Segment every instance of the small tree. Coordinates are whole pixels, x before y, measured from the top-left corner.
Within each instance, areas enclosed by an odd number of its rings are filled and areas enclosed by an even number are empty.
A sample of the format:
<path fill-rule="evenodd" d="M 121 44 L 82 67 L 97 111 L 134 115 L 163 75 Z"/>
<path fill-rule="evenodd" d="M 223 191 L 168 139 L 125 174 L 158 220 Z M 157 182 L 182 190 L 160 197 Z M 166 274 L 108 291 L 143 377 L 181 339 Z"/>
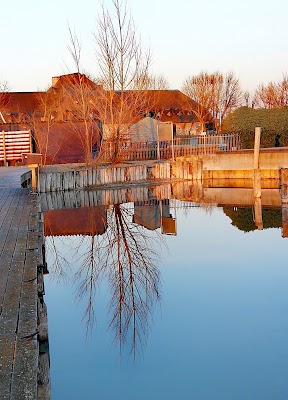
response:
<path fill-rule="evenodd" d="M 245 104 L 246 107 L 249 107 L 250 98 L 250 94 L 249 91 L 246 91 L 243 93 L 243 97 Z"/>

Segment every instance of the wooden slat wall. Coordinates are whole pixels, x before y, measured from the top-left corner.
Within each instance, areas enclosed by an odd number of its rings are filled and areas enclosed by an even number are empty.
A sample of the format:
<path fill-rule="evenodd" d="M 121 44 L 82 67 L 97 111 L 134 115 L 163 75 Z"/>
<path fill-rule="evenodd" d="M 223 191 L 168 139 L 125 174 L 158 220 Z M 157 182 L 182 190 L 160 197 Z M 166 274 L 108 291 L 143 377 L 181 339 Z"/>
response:
<path fill-rule="evenodd" d="M 2 131 L 0 135 L 0 161 L 4 161 L 21 160 L 22 158 L 22 154 L 30 153 L 32 152 L 31 131 L 27 130 L 28 131 L 10 131 L 6 132 Z M 3 146 L 5 142 L 5 147 Z"/>

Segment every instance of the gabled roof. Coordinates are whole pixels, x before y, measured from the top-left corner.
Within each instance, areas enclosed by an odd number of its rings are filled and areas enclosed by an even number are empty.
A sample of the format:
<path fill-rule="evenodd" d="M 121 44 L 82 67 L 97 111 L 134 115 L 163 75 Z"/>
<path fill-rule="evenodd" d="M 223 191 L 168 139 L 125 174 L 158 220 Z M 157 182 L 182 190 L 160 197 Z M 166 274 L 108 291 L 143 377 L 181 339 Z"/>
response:
<path fill-rule="evenodd" d="M 63 75 L 52 78 L 52 85 L 47 91 L 37 92 L 18 92 L 1 94 L 0 99 L 0 110 L 7 115 L 16 114 L 40 116 L 53 114 L 54 120 L 81 119 L 77 112 L 77 94 L 80 87 L 82 92 L 85 91 L 85 97 L 90 99 L 91 111 L 95 110 L 95 116 L 99 110 L 100 120 L 105 114 L 104 123 L 108 123 L 111 119 L 110 112 L 110 107 L 107 107 L 107 100 L 113 102 L 113 117 L 117 116 L 117 107 L 121 111 L 123 108 L 123 99 L 125 104 L 124 111 L 121 116 L 121 124 L 135 122 L 145 116 L 150 116 L 164 122 L 170 121 L 174 123 L 191 122 L 197 119 L 193 111 L 199 107 L 197 103 L 179 90 L 157 90 L 114 92 L 105 91 L 102 86 L 96 84 L 85 75 L 76 72 L 71 74 Z M 107 96 L 111 96 L 109 100 Z"/>
<path fill-rule="evenodd" d="M 147 90 L 147 96 L 151 98 L 151 102 L 154 102 L 155 109 L 162 109 L 166 110 L 170 109 L 187 111 L 193 109 L 197 108 L 197 103 L 179 90 Z"/>
<path fill-rule="evenodd" d="M 141 111 L 145 114 L 164 122 L 171 122 L 176 123 L 198 121 L 193 111 L 198 108 L 198 104 L 179 90 L 147 90 L 143 91 L 141 103 L 143 109 Z M 132 98 L 137 96 L 138 91 L 128 90 L 124 92 L 124 96 Z"/>

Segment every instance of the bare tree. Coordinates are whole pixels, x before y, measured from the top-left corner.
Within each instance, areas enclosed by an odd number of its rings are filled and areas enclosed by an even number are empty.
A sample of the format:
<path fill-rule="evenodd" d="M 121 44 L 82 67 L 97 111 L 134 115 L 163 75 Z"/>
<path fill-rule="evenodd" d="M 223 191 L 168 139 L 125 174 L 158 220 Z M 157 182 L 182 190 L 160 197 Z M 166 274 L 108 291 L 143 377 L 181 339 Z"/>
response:
<path fill-rule="evenodd" d="M 106 92 L 100 101 L 98 101 L 98 108 L 99 116 L 106 128 L 105 136 L 113 143 L 113 150 L 111 156 L 111 160 L 116 160 L 119 152 L 119 146 L 124 134 L 127 130 L 127 125 L 132 123 L 135 119 L 139 118 L 139 113 L 142 108 L 142 104 L 145 100 L 144 81 L 140 78 L 149 76 L 150 52 L 145 53 L 140 39 L 138 38 L 134 22 L 127 8 L 127 4 L 117 0 L 112 0 L 114 11 L 113 15 L 106 9 L 102 6 L 102 13 L 98 19 L 98 29 L 94 35 L 96 46 L 96 52 L 99 69 L 99 78 Z M 131 92 L 136 86 L 138 90 Z"/>
<path fill-rule="evenodd" d="M 182 87 L 182 91 L 188 96 L 196 102 L 196 108 L 193 108 L 192 110 L 198 119 L 201 124 L 202 130 L 203 132 L 205 129 L 205 122 L 210 119 L 210 111 L 212 107 L 212 93 L 211 76 L 205 72 L 201 72 L 200 74 L 186 78 Z"/>
<path fill-rule="evenodd" d="M 100 135 L 98 114 L 95 105 L 97 97 L 102 94 L 103 90 L 102 87 L 96 84 L 81 72 L 81 60 L 82 46 L 75 32 L 68 25 L 69 37 L 70 41 L 68 46 L 67 46 L 77 72 L 73 74 L 70 74 L 70 78 L 66 79 L 65 83 L 62 87 L 64 97 L 66 101 L 65 118 L 67 119 L 81 121 L 84 129 L 78 127 L 74 125 L 75 134 L 81 142 L 84 151 L 86 164 L 91 164 L 93 157 L 92 150 L 93 146 L 100 147 Z"/>
<path fill-rule="evenodd" d="M 239 80 L 234 76 L 233 72 L 230 72 L 224 75 L 219 72 L 213 73 L 215 81 L 214 88 L 212 94 L 214 99 L 212 102 L 212 112 L 216 122 L 217 132 L 221 126 L 222 121 L 228 114 L 234 110 L 239 106 L 241 102 L 242 92 L 240 88 Z"/>
<path fill-rule="evenodd" d="M 2 82 L 0 82 L 0 121 L 4 123 L 6 123 L 5 119 L 3 114 L 4 112 L 5 107 L 9 101 L 10 96 L 9 93 L 9 86 L 6 80 Z"/>
<path fill-rule="evenodd" d="M 263 108 L 269 108 L 267 109 L 282 107 L 288 105 L 288 75 L 284 75 L 281 81 L 277 83 L 273 82 L 269 82 L 266 86 L 264 84 L 260 84 L 257 88 L 254 95 L 254 102 L 256 107 Z"/>
<path fill-rule="evenodd" d="M 98 19 L 98 29 L 94 36 L 97 47 L 96 50 L 97 59 L 100 69 L 100 77 L 105 83 L 105 89 L 112 91 L 116 90 L 121 91 L 132 89 L 136 80 L 141 76 L 148 75 L 148 71 L 150 63 L 150 53 L 144 54 L 142 45 L 140 39 L 138 39 L 134 21 L 127 8 L 127 4 L 117 0 L 112 0 L 115 14 L 111 15 L 103 6 L 101 15 Z"/>
<path fill-rule="evenodd" d="M 288 75 L 286 74 L 284 74 L 282 80 L 278 83 L 279 91 L 279 102 L 281 105 L 282 106 L 287 106 L 288 104 Z"/>
<path fill-rule="evenodd" d="M 134 89 L 137 90 L 168 90 L 169 88 L 169 84 L 167 80 L 164 76 L 160 75 L 146 75 L 142 76 L 139 76 L 135 82 L 134 85 Z"/>
<path fill-rule="evenodd" d="M 269 108 L 267 109 L 273 108 L 279 106 L 278 88 L 276 84 L 272 82 L 270 82 L 266 87 L 262 84 L 259 85 L 255 92 L 253 101 L 256 107 L 263 108 Z"/>
<path fill-rule="evenodd" d="M 70 114 L 77 115 L 78 119 L 82 120 L 85 126 L 85 134 L 79 134 L 87 155 L 91 152 L 91 131 L 96 130 L 100 125 L 101 120 L 101 133 L 104 139 L 103 146 L 98 143 L 96 147 L 100 147 L 100 156 L 111 161 L 117 160 L 121 148 L 120 144 L 127 136 L 128 126 L 134 123 L 149 108 L 146 93 L 149 80 L 149 87 L 154 86 L 166 85 L 164 77 L 153 77 L 149 75 L 150 55 L 149 51 L 145 53 L 137 34 L 134 22 L 127 8 L 127 4 L 118 0 L 112 0 L 114 14 L 110 13 L 103 5 L 101 13 L 98 18 L 97 30 L 94 34 L 98 67 L 97 79 L 93 89 L 85 80 L 81 70 L 81 43 L 73 30 L 68 26 L 70 43 L 68 48 L 78 75 L 73 84 L 73 91 L 69 87 L 65 96 L 70 103 L 69 110 Z M 90 161 L 88 156 L 86 162 Z"/>
<path fill-rule="evenodd" d="M 239 81 L 231 71 L 225 75 L 219 72 L 215 72 L 211 74 L 202 71 L 199 75 L 188 77 L 184 82 L 182 90 L 197 103 L 196 109 L 192 110 L 202 124 L 202 130 L 204 130 L 204 123 L 212 117 L 215 123 L 217 130 L 219 130 L 222 121 L 225 116 L 239 106 L 241 99 L 241 91 Z"/>

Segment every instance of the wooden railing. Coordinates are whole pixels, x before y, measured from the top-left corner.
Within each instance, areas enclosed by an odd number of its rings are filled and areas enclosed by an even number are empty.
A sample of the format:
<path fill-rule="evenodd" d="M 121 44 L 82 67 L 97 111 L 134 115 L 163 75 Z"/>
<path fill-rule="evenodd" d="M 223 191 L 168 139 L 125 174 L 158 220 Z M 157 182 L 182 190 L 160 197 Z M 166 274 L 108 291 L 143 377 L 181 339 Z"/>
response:
<path fill-rule="evenodd" d="M 114 159 L 128 161 L 162 159 L 168 159 L 182 156 L 206 154 L 212 154 L 217 152 L 230 151 L 234 151 L 240 149 L 240 141 L 238 136 L 233 134 L 229 134 L 225 135 L 207 135 L 201 136 L 179 137 L 175 138 L 173 141 L 133 142 L 122 142 L 116 146 L 114 141 L 103 141 L 100 156 L 102 160 L 112 160 Z"/>
<path fill-rule="evenodd" d="M 7 131 L 9 132 L 2 131 L 0 135 L 0 161 L 5 161 L 3 162 L 22 160 L 22 154 L 30 153 L 32 152 L 31 131 L 27 130 L 28 131 Z"/>

